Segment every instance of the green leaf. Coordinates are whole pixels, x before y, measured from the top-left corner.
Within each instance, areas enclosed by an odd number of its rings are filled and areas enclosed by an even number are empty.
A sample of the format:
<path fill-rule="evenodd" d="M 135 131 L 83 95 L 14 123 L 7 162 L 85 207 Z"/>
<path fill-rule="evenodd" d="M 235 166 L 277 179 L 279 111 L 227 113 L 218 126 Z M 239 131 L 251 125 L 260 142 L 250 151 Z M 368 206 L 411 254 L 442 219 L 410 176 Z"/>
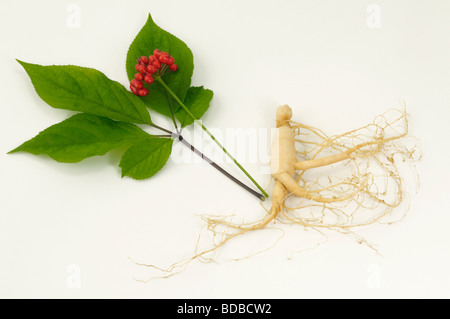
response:
<path fill-rule="evenodd" d="M 119 165 L 122 170 L 122 177 L 129 176 L 138 180 L 149 178 L 158 172 L 166 163 L 171 153 L 173 140 L 169 138 L 162 138 L 152 137 L 144 139 L 130 147 L 124 154 Z"/>
<path fill-rule="evenodd" d="M 151 119 L 145 104 L 140 97 L 136 96 L 127 90 L 119 83 L 111 80 L 98 70 L 71 65 L 61 66 L 44 66 L 18 61 L 24 68 L 30 77 L 38 95 L 52 107 L 71 110 L 81 112 L 102 116 L 121 121 L 134 123 L 151 124 Z"/>
<path fill-rule="evenodd" d="M 74 163 L 95 155 L 103 155 L 112 149 L 128 145 L 141 140 L 150 135 L 131 123 L 119 122 L 103 117 L 81 113 L 73 116 L 59 123 L 49 127 L 30 140 L 24 143 L 8 153 L 23 151 L 31 153 L 36 155 L 41 154 L 46 154 L 58 162 Z"/>
<path fill-rule="evenodd" d="M 208 109 L 211 101 L 213 97 L 213 91 L 206 89 L 204 89 L 202 85 L 201 87 L 191 87 L 187 92 L 184 102 L 185 105 L 197 119 L 200 119 Z M 194 121 L 184 110 L 183 108 L 180 108 L 175 115 L 179 120 L 183 128 L 193 123 Z"/>
<path fill-rule="evenodd" d="M 163 77 L 166 84 L 171 88 L 181 101 L 184 100 L 186 93 L 190 86 L 194 66 L 192 52 L 185 43 L 170 33 L 160 28 L 153 20 L 149 13 L 147 22 L 139 32 L 130 46 L 127 55 L 126 64 L 126 68 L 129 79 L 131 80 L 137 72 L 135 66 L 139 57 L 152 55 L 154 50 L 157 49 L 168 52 L 174 58 L 178 68 L 177 72 L 166 71 Z M 149 88 L 149 94 L 143 99 L 150 108 L 166 116 L 170 116 L 170 112 L 164 89 L 156 80 Z M 170 97 L 174 110 L 175 112 L 180 106 Z"/>

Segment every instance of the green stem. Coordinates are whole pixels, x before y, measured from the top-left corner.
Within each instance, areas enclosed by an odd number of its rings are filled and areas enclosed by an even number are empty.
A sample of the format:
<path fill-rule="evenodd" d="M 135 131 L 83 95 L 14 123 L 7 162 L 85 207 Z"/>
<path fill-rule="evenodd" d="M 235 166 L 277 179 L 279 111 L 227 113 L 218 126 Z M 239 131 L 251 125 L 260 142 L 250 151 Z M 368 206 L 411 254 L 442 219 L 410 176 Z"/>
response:
<path fill-rule="evenodd" d="M 237 161 L 219 142 L 212 134 L 190 111 L 172 90 L 167 85 L 161 78 L 160 76 L 156 76 L 155 78 L 167 91 L 176 101 L 193 120 L 198 124 L 223 151 L 241 170 L 253 183 L 262 193 L 266 198 L 270 196 L 265 192 L 265 191 L 254 179 Z"/>

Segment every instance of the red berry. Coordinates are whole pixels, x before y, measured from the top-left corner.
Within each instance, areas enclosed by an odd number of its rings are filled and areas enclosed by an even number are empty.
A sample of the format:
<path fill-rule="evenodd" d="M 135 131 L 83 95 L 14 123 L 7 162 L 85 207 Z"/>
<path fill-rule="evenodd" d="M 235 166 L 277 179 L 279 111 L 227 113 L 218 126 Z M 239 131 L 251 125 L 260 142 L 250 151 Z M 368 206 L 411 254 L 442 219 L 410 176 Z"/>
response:
<path fill-rule="evenodd" d="M 148 89 L 144 88 L 142 88 L 137 91 L 139 92 L 137 92 L 139 96 L 145 96 L 149 93 Z"/>
<path fill-rule="evenodd" d="M 162 68 L 161 67 L 161 65 L 159 61 L 157 60 L 156 59 L 153 63 L 154 66 L 158 69 Z"/>
<path fill-rule="evenodd" d="M 173 64 L 168 68 L 172 71 L 177 71 L 178 68 L 176 64 Z"/>
<path fill-rule="evenodd" d="M 137 88 L 130 84 L 130 88 L 133 94 L 138 95 L 138 89 Z"/>
<path fill-rule="evenodd" d="M 165 55 L 161 55 L 159 58 L 159 62 L 163 64 L 167 64 L 168 63 L 169 57 Z"/>
<path fill-rule="evenodd" d="M 144 81 L 148 84 L 152 84 L 154 80 L 152 76 L 151 75 L 147 75 L 144 77 Z"/>
<path fill-rule="evenodd" d="M 149 57 L 149 63 L 151 64 L 158 59 L 153 55 L 152 55 L 150 56 Z"/>
<path fill-rule="evenodd" d="M 144 65 L 138 64 L 135 67 L 135 69 L 140 73 L 146 73 L 146 67 Z"/>
<path fill-rule="evenodd" d="M 157 70 L 156 66 L 149 64 L 147 67 L 147 72 L 151 74 L 152 74 L 156 73 L 158 69 Z"/>
<path fill-rule="evenodd" d="M 140 80 L 138 81 L 142 81 L 144 77 L 142 73 L 136 73 L 135 75 L 135 79 Z"/>
<path fill-rule="evenodd" d="M 166 64 L 170 66 L 174 63 L 174 58 L 170 56 L 167 58 L 167 60 Z"/>
<path fill-rule="evenodd" d="M 143 83 L 140 81 L 136 79 L 132 79 L 134 80 L 131 80 L 130 84 L 138 89 L 144 88 L 143 87 Z"/>
<path fill-rule="evenodd" d="M 146 56 L 141 56 L 143 57 L 138 58 L 138 64 L 148 64 L 149 60 Z"/>
<path fill-rule="evenodd" d="M 161 52 L 159 49 L 155 49 L 153 52 L 153 55 L 157 58 L 160 56 Z"/>

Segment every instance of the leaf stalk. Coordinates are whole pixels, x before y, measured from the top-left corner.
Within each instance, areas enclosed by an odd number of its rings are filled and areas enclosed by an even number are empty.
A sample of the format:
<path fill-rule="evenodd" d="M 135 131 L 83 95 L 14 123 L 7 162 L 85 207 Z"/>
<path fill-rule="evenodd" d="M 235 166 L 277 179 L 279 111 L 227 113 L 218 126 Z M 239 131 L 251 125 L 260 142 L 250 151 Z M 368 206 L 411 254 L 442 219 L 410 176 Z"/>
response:
<path fill-rule="evenodd" d="M 201 127 L 210 137 L 220 148 L 233 162 L 252 182 L 257 188 L 261 191 L 265 198 L 267 198 L 270 196 L 265 191 L 256 181 L 243 167 L 226 149 L 202 123 L 190 111 L 178 97 L 170 88 L 161 78 L 160 76 L 154 77 L 167 91 L 184 110 L 197 124 L 201 126 Z"/>

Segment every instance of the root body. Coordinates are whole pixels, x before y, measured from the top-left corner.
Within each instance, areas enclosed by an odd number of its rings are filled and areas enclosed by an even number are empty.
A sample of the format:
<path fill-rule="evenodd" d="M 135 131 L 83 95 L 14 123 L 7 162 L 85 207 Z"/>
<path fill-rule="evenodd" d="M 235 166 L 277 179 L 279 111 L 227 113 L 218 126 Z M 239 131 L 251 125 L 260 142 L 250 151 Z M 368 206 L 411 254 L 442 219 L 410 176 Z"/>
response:
<path fill-rule="evenodd" d="M 182 270 L 192 260 L 212 261 L 212 257 L 206 257 L 231 240 L 248 232 L 266 228 L 272 222 L 277 220 L 283 223 L 295 224 L 321 231 L 326 229 L 354 235 L 360 243 L 365 243 L 373 248 L 366 240 L 354 232 L 353 228 L 379 223 L 392 223 L 402 219 L 404 214 L 394 219 L 393 210 L 402 204 L 405 194 L 404 183 L 397 165 L 407 161 L 413 163 L 422 157 L 416 140 L 410 147 L 400 143 L 408 134 L 408 123 L 406 111 L 391 110 L 378 117 L 370 124 L 340 135 L 328 136 L 317 128 L 291 121 L 292 111 L 288 105 L 278 107 L 276 114 L 276 123 L 277 129 L 272 142 L 271 170 L 274 183 L 272 193 L 272 204 L 266 215 L 261 219 L 250 224 L 233 223 L 224 218 L 213 216 L 203 216 L 208 230 L 213 237 L 213 244 L 209 249 L 205 249 L 196 254 L 165 269 L 158 268 L 152 265 L 144 266 L 156 268 L 164 273 L 162 277 L 168 277 Z M 320 170 L 334 164 L 338 165 L 333 171 L 333 175 L 319 175 L 314 169 Z"/>

